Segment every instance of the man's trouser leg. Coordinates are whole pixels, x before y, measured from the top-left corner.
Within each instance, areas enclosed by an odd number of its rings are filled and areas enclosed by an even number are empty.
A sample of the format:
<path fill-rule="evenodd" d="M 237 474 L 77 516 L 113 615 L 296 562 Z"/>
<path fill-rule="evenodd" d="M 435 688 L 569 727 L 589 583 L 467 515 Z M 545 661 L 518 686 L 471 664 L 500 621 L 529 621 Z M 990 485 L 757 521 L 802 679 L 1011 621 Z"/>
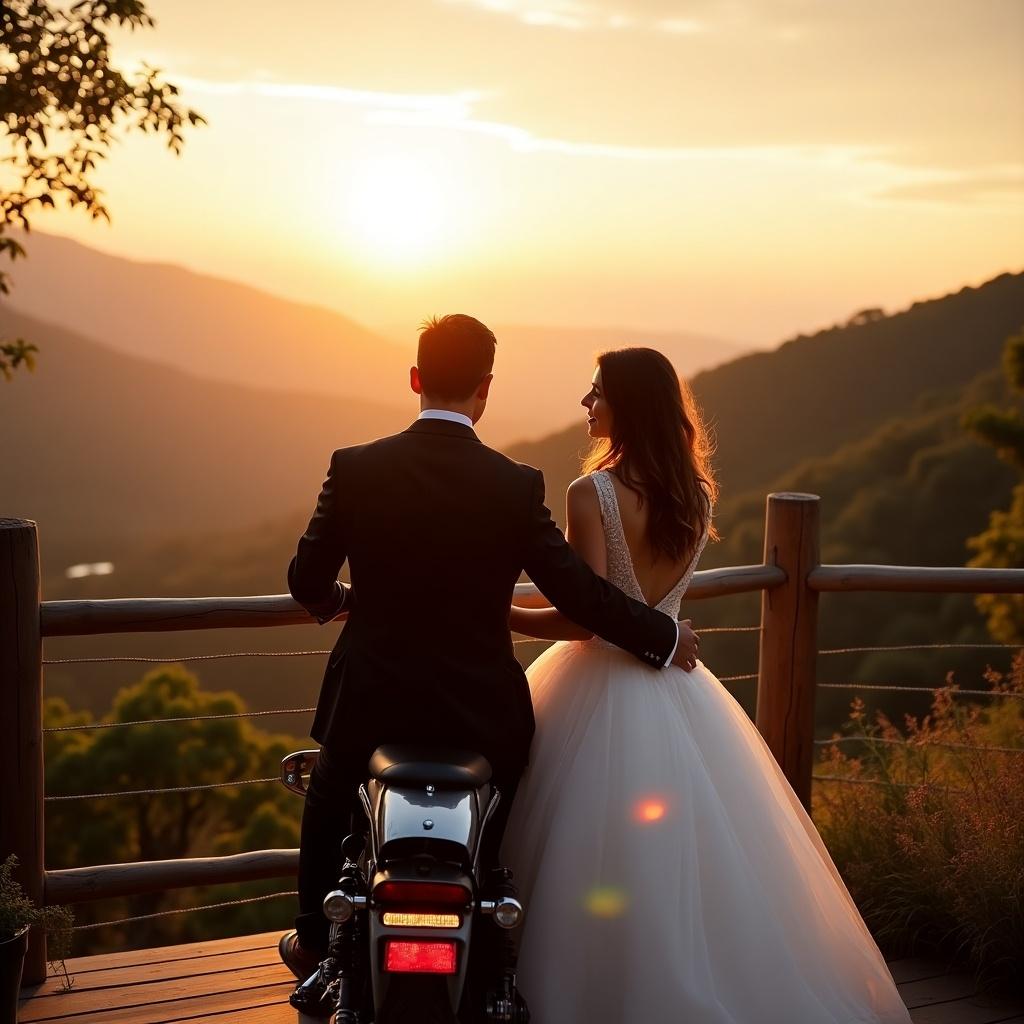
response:
<path fill-rule="evenodd" d="M 295 922 L 300 944 L 306 950 L 325 956 L 329 938 L 329 924 L 322 910 L 323 898 L 336 886 L 342 866 L 341 843 L 352 831 L 355 816 L 365 817 L 358 799 L 358 787 L 365 779 L 346 774 L 337 767 L 340 760 L 325 747 L 321 751 L 311 774 L 303 811 L 300 838 L 298 886 L 300 912 Z"/>

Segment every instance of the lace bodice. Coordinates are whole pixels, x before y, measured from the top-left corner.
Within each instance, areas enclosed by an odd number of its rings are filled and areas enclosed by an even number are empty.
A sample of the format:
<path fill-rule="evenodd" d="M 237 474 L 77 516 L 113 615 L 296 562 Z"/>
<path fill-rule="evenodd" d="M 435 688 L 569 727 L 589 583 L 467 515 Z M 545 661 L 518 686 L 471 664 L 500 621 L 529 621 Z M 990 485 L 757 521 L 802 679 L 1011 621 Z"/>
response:
<path fill-rule="evenodd" d="M 638 582 L 630 553 L 626 543 L 616 491 L 609 471 L 601 470 L 590 474 L 598 495 L 606 541 L 607 563 L 607 578 L 629 596 L 645 603 L 649 603 Z M 681 601 L 696 569 L 699 559 L 708 539 L 708 530 L 706 527 L 692 558 L 683 575 L 675 585 L 655 607 L 678 620 Z"/>

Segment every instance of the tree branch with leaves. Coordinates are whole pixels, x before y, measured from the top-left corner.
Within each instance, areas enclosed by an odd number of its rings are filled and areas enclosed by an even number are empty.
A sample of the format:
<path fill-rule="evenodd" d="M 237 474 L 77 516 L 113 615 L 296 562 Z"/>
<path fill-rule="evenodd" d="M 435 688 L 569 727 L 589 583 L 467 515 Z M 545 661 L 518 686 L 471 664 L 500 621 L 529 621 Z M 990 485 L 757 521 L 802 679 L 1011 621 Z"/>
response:
<path fill-rule="evenodd" d="M 26 255 L 24 247 L 9 234 L 12 229 L 29 232 L 31 215 L 62 202 L 71 208 L 81 208 L 94 219 L 111 219 L 93 177 L 98 166 L 108 157 L 111 143 L 133 130 L 162 136 L 175 156 L 181 153 L 187 128 L 205 123 L 198 113 L 179 104 L 177 87 L 162 80 L 160 70 L 146 65 L 131 75 L 112 66 L 108 33 L 112 28 L 146 29 L 156 25 L 142 0 L 80 0 L 67 8 L 39 0 L 5 0 L 0 6 L 0 256 L 13 261 Z M 9 380 L 20 365 L 32 368 L 37 347 L 21 339 L 1 339 L 0 344 L 0 373 Z M 10 293 L 9 274 L 0 270 L 0 296 Z"/>

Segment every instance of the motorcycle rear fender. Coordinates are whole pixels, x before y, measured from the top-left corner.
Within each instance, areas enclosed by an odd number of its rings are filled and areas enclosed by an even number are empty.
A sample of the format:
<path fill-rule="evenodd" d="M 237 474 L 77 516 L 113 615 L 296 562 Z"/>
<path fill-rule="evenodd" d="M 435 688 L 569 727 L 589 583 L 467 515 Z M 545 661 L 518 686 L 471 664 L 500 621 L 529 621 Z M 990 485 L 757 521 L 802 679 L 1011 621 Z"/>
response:
<path fill-rule="evenodd" d="M 374 864 L 383 867 L 394 857 L 401 858 L 408 856 L 414 848 L 422 852 L 435 850 L 439 859 L 457 861 L 475 873 L 484 829 L 500 798 L 498 791 L 488 784 L 474 790 L 437 790 L 392 786 L 372 778 L 360 791 L 360 796 L 371 827 L 371 852 Z"/>
<path fill-rule="evenodd" d="M 383 922 L 383 907 L 372 906 L 369 913 L 370 962 L 375 1010 L 379 1015 L 391 981 L 395 976 L 384 970 L 385 942 L 389 939 L 436 941 L 455 941 L 457 953 L 457 972 L 445 978 L 451 1009 L 456 1012 L 460 1004 L 465 984 L 474 914 L 474 901 L 458 911 L 461 921 L 459 928 L 417 928 L 386 926 Z M 413 860 L 405 860 L 391 863 L 386 871 L 378 872 L 374 879 L 374 886 L 381 881 L 399 881 L 422 882 L 424 877 Z M 462 883 L 470 892 L 475 892 L 473 879 L 469 874 L 440 864 L 432 871 L 431 879 Z M 418 908 L 394 906 L 395 910 L 403 909 L 414 910 Z M 452 913 L 456 908 L 447 908 Z"/>

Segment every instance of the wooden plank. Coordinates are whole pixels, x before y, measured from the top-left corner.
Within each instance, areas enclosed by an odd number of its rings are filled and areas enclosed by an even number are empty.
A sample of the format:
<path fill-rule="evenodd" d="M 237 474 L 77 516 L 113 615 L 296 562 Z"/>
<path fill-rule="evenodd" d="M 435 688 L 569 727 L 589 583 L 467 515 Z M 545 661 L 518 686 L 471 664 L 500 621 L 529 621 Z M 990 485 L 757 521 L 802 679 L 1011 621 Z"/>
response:
<path fill-rule="evenodd" d="M 1014 1019 L 1015 1009 L 978 999 L 963 999 L 940 1003 L 911 1010 L 911 1018 L 914 1024 L 999 1024 Z M 1017 1020 L 1024 1019 L 1018 1015 Z"/>
<path fill-rule="evenodd" d="M 45 899 L 48 904 L 65 904 L 184 888 L 275 878 L 296 877 L 298 869 L 298 849 L 277 849 L 253 851 L 222 856 L 108 864 L 49 871 L 45 873 Z"/>
<path fill-rule="evenodd" d="M 887 962 L 887 965 L 898 987 L 913 982 L 945 975 L 949 973 L 939 962 L 916 958 L 909 957 Z"/>
<path fill-rule="evenodd" d="M 312 623 L 316 621 L 289 594 L 229 597 L 108 599 L 48 601 L 41 604 L 41 629 L 44 637 L 139 632 L 165 632 L 201 629 L 266 627 Z M 774 566 L 764 564 L 704 570 L 696 573 L 687 592 L 688 600 L 714 597 L 773 588 L 785 582 L 785 574 Z M 547 603 L 532 583 L 516 585 L 514 603 L 528 607 L 544 607 Z M 974 569 L 963 572 L 1008 571 Z"/>
<path fill-rule="evenodd" d="M 71 1017 L 39 1019 L 38 1024 L 57 1019 L 63 1024 L 174 1024 L 174 1022 L 212 1019 L 221 1014 L 231 1014 L 230 1020 L 233 1024 L 236 1014 L 250 1010 L 284 1011 L 283 1017 L 266 1018 L 275 1022 L 279 1019 L 294 1024 L 296 1016 L 287 1001 L 293 985 L 265 985 L 236 991 L 181 998 L 131 1007 L 107 1008 Z"/>
<path fill-rule="evenodd" d="M 251 950 L 238 950 L 211 955 L 201 958 L 182 958 L 171 961 L 103 969 L 71 974 L 73 981 L 73 994 L 98 989 L 106 989 L 131 986 L 157 981 L 202 976 L 250 967 L 284 968 L 276 949 L 262 947 Z M 66 997 L 62 976 L 52 976 L 31 995 L 34 1000 Z"/>
<path fill-rule="evenodd" d="M 936 977 L 910 983 L 900 987 L 900 993 L 908 1007 L 912 1009 L 938 1003 L 958 1000 L 974 996 L 976 992 L 976 984 L 970 976 L 965 974 L 955 974 Z"/>
<path fill-rule="evenodd" d="M 60 1018 L 114 1008 L 129 1009 L 186 998 L 197 998 L 284 984 L 294 985 L 292 977 L 282 963 L 271 967 L 254 967 L 208 974 L 202 974 L 138 984 L 68 993 L 62 996 L 28 1000 L 22 1004 L 20 1019 L 25 1022 Z"/>
<path fill-rule="evenodd" d="M 249 1009 L 241 1011 L 232 1017 L 231 1024 L 323 1024 L 322 1018 L 315 1018 L 304 1015 L 298 1015 L 288 1004 L 284 1003 Z"/>
<path fill-rule="evenodd" d="M 785 573 L 787 583 L 762 594 L 761 626 L 755 724 L 805 809 L 810 810 L 816 680 L 818 594 L 807 585 L 808 574 L 819 564 L 819 534 L 820 500 L 816 495 L 782 492 L 767 496 L 764 554 L 765 565 L 773 565 Z"/>
<path fill-rule="evenodd" d="M 0 688 L 4 709 L 0 721 L 0 859 L 14 853 L 19 863 L 14 875 L 34 904 L 41 905 L 44 898 L 44 854 L 42 692 L 42 652 L 40 628 L 40 573 L 36 523 L 0 517 Z M 35 926 L 31 929 L 22 979 L 30 985 L 44 981 L 47 973 L 45 931 Z"/>
<path fill-rule="evenodd" d="M 92 970 L 104 970 L 114 967 L 125 967 L 138 964 L 161 963 L 179 959 L 188 959 L 221 954 L 235 950 L 247 950 L 261 948 L 276 949 L 281 933 L 278 931 L 196 942 L 94 955 L 69 959 L 67 965 L 70 973 L 81 973 Z"/>
<path fill-rule="evenodd" d="M 43 636 L 93 635 L 132 632 L 162 632 L 205 629 L 267 627 L 316 623 L 315 619 L 288 594 L 238 597 L 157 598 L 47 601 L 42 603 L 41 614 Z"/>
<path fill-rule="evenodd" d="M 857 591 L 880 592 L 947 593 L 1024 593 L 1024 569 L 1000 568 L 897 566 L 863 564 L 821 565 L 810 572 L 807 585 L 819 592 L 846 592 Z"/>

